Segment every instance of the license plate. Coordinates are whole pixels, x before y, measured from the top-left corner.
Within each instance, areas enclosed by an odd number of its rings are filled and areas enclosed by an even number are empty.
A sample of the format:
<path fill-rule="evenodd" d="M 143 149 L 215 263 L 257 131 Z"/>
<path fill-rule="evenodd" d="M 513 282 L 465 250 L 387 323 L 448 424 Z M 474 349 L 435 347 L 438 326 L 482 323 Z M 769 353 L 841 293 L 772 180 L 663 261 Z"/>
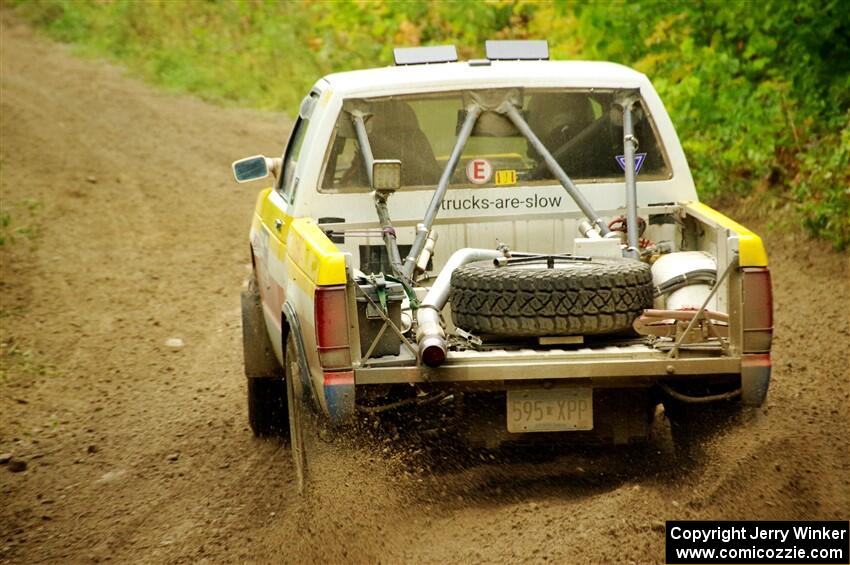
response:
<path fill-rule="evenodd" d="M 592 398 L 592 389 L 588 387 L 571 387 L 565 388 L 514 390 L 507 391 L 507 430 L 512 433 L 587 430 L 593 429 Z"/>

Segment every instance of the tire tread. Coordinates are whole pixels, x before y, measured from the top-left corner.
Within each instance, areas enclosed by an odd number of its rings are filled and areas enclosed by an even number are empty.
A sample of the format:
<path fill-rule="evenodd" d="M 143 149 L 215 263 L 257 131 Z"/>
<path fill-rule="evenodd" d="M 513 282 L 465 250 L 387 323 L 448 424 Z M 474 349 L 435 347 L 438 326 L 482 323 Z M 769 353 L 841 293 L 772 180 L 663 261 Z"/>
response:
<path fill-rule="evenodd" d="M 520 336 L 571 335 L 589 335 L 621 332 L 630 329 L 633 322 L 643 310 L 652 306 L 653 290 L 651 273 L 648 265 L 643 262 L 625 259 L 596 259 L 591 264 L 581 263 L 562 265 L 555 269 L 547 269 L 543 264 L 540 269 L 495 267 L 489 262 L 470 263 L 457 268 L 452 275 L 451 310 L 455 325 L 469 331 L 488 334 Z"/>

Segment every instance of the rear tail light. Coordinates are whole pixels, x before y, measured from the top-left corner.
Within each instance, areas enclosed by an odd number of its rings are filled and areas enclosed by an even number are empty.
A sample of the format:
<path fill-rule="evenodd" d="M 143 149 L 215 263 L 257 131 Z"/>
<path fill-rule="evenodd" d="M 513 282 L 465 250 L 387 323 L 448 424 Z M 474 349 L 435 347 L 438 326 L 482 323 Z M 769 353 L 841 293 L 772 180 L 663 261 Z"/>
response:
<path fill-rule="evenodd" d="M 327 370 L 333 370 L 351 368 L 351 363 L 346 296 L 346 286 L 333 286 L 331 287 L 317 287 L 315 293 L 315 323 L 317 347 L 321 366 Z"/>
<path fill-rule="evenodd" d="M 771 347 L 773 328 L 773 307 L 771 277 L 769 269 L 765 267 L 746 267 L 742 269 L 743 291 L 743 352 L 748 353 L 768 353 Z"/>

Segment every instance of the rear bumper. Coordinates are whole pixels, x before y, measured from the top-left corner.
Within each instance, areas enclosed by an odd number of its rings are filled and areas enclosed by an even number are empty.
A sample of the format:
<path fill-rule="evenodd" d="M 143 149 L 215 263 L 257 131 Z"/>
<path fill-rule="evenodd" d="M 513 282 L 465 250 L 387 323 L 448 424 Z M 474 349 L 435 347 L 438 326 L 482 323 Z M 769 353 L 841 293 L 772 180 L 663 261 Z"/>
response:
<path fill-rule="evenodd" d="M 443 365 L 437 368 L 422 366 L 384 366 L 376 365 L 354 369 L 355 384 L 428 383 L 483 384 L 489 382 L 517 382 L 535 380 L 591 380 L 592 386 L 600 387 L 648 386 L 660 380 L 675 377 L 740 374 L 742 370 L 742 359 L 738 357 L 690 357 L 670 359 L 657 351 L 653 354 L 618 358 L 586 358 L 500 359 L 452 357 Z"/>

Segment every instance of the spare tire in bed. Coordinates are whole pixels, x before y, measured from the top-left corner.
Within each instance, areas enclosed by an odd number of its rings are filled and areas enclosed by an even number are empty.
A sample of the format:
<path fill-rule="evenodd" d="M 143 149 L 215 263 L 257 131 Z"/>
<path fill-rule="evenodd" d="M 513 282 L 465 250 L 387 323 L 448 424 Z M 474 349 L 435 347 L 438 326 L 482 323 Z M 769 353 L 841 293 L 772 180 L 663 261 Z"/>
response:
<path fill-rule="evenodd" d="M 453 321 L 455 326 L 474 333 L 513 336 L 585 335 L 615 333 L 631 330 L 634 319 L 653 304 L 653 283 L 649 265 L 637 260 L 625 259 L 595 259 L 591 261 L 556 261 L 550 269 L 545 259 L 496 267 L 491 261 L 475 262 L 457 268 L 452 275 L 450 301 Z"/>

